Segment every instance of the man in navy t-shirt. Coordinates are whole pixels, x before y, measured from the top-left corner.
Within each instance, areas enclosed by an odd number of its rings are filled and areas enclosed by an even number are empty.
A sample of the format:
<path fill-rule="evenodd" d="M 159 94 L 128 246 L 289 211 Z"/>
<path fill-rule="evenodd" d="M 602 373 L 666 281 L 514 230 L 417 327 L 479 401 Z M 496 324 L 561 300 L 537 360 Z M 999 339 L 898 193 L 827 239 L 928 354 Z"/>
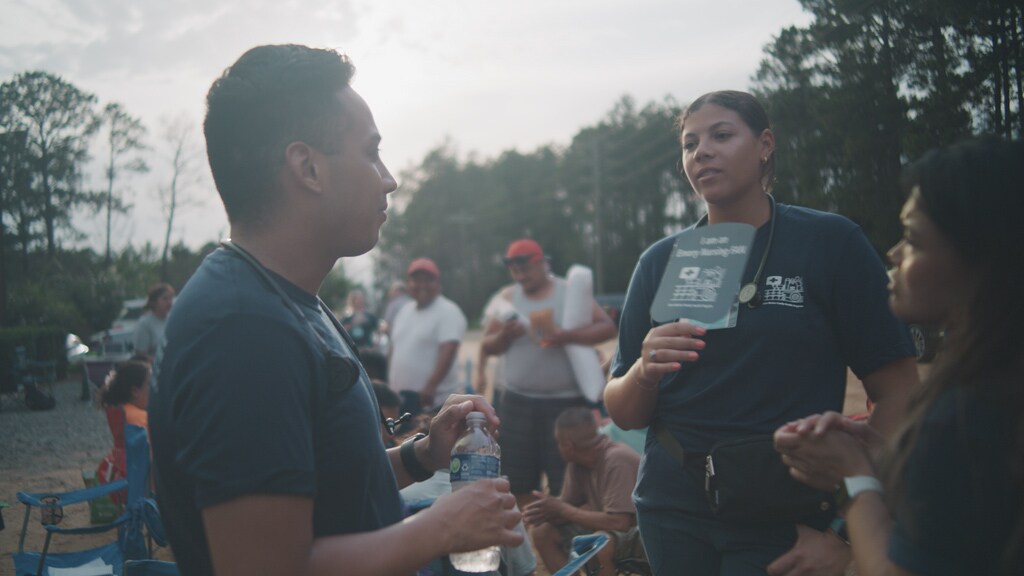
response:
<path fill-rule="evenodd" d="M 185 287 L 166 328 L 166 345 L 158 360 L 149 412 L 157 495 L 175 557 L 183 574 L 409 574 L 440 555 L 498 544 L 517 545 L 523 540 L 513 529 L 520 518 L 506 480 L 482 480 L 403 522 L 399 488 L 447 467 L 452 446 L 469 411 L 481 410 L 497 425 L 493 409 L 477 396 L 451 396 L 431 424 L 430 434 L 386 451 L 379 433 L 380 414 L 370 383 L 349 336 L 315 294 L 338 258 L 363 254 L 374 246 L 386 217 L 387 195 L 398 187 L 377 153 L 380 137 L 368 106 L 348 84 L 354 70 L 347 58 L 332 51 L 290 45 L 257 47 L 247 52 L 210 87 L 204 126 L 211 169 L 231 224 L 232 240 L 208 257 Z"/>

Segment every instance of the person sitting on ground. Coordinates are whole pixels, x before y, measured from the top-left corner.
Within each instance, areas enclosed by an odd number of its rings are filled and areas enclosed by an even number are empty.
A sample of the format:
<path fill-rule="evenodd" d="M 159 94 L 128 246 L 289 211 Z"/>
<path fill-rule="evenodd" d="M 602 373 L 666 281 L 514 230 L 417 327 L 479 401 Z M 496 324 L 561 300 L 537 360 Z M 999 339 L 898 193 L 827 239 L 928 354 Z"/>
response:
<path fill-rule="evenodd" d="M 595 557 L 600 566 L 599 576 L 616 575 L 615 560 L 642 555 L 634 507 L 631 497 L 636 481 L 640 463 L 640 455 L 630 447 L 599 434 L 593 410 L 581 407 L 564 410 L 556 420 L 554 433 L 560 453 L 567 463 L 561 495 L 557 497 L 534 492 L 537 499 L 523 510 L 524 521 L 531 526 L 530 532 L 534 545 L 547 568 L 553 572 L 566 563 L 573 537 L 594 532 L 607 534 L 611 540 Z"/>

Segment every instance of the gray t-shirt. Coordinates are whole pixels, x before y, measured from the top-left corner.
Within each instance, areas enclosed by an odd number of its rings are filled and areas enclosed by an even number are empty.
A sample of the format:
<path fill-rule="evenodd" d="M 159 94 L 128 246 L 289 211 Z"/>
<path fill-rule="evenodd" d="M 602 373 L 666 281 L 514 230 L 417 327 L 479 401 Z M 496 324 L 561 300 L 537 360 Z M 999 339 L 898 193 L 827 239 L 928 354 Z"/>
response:
<path fill-rule="evenodd" d="M 514 341 L 509 347 L 505 355 L 505 381 L 507 390 L 531 397 L 562 398 L 573 398 L 581 395 L 566 351 L 562 347 L 542 348 L 528 332 Z M 550 310 L 555 324 L 560 325 L 566 292 L 564 279 L 554 278 L 555 288 L 547 298 L 539 300 L 527 298 L 518 284 L 513 287 L 512 304 L 521 319 L 528 323 L 532 313 L 544 310 Z"/>

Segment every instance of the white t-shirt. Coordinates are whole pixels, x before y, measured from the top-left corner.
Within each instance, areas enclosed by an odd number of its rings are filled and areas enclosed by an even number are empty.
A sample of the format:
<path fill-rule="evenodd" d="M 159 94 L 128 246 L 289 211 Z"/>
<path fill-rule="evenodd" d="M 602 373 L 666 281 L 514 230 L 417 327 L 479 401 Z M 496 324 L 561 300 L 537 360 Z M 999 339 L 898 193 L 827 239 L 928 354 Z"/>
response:
<path fill-rule="evenodd" d="M 392 351 L 388 374 L 389 386 L 392 390 L 420 392 L 435 367 L 441 345 L 448 342 L 461 342 L 467 328 L 467 320 L 457 305 L 445 297 L 440 295 L 424 309 L 419 309 L 415 301 L 408 302 L 401 308 L 396 316 L 392 333 Z M 440 406 L 450 394 L 458 392 L 460 383 L 458 377 L 457 362 L 453 362 L 446 376 L 438 386 L 435 395 L 435 406 Z"/>
<path fill-rule="evenodd" d="M 148 354 L 151 358 L 155 356 L 160 343 L 163 338 L 166 319 L 161 319 L 155 316 L 151 313 L 146 313 L 139 320 L 136 326 L 133 336 L 133 344 L 135 352 Z"/>

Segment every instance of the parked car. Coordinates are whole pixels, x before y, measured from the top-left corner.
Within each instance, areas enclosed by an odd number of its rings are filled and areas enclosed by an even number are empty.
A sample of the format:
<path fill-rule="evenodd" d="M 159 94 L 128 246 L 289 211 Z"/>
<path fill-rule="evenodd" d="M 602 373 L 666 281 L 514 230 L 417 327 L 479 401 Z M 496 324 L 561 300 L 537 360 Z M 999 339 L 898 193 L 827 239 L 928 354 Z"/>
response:
<path fill-rule="evenodd" d="M 119 355 L 130 355 L 133 350 L 133 339 L 135 328 L 140 318 L 145 311 L 146 299 L 142 298 L 125 300 L 121 311 L 109 328 L 95 333 L 90 338 L 90 345 L 93 351 L 102 356 Z"/>
<path fill-rule="evenodd" d="M 617 326 L 618 324 L 625 298 L 625 293 L 608 293 L 594 296 L 597 303 L 602 307 Z"/>

